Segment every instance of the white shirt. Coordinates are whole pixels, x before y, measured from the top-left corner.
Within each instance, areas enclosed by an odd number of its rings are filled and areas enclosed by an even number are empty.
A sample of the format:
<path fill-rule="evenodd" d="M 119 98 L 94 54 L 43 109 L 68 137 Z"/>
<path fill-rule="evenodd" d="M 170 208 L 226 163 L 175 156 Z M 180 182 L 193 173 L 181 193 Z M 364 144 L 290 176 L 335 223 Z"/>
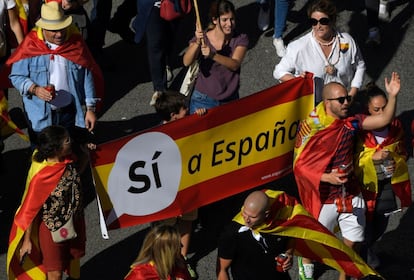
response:
<path fill-rule="evenodd" d="M 56 96 L 54 102 L 52 102 L 52 109 L 56 109 L 56 107 L 64 107 L 70 104 L 72 101 L 69 91 L 67 64 L 67 59 L 60 55 L 52 55 L 49 64 L 49 71 L 50 75 L 49 79 L 49 83 L 54 85 L 56 93 Z M 48 47 L 53 50 L 60 46 L 46 41 Z"/>
<path fill-rule="evenodd" d="M 352 87 L 361 88 L 365 71 L 365 64 L 360 51 L 352 37 L 347 33 L 337 33 L 339 39 L 334 42 L 331 53 L 328 58 L 326 58 L 318 42 L 313 36 L 312 31 L 307 34 L 292 42 L 287 47 L 287 51 L 285 55 L 275 67 L 273 74 L 274 78 L 278 80 L 286 74 L 291 74 L 298 76 L 304 72 L 310 72 L 314 74 L 314 77 L 320 78 L 324 84 L 334 81 L 339 82 L 345 86 L 348 90 Z M 334 75 L 326 74 L 325 67 L 332 63 L 337 70 Z"/>

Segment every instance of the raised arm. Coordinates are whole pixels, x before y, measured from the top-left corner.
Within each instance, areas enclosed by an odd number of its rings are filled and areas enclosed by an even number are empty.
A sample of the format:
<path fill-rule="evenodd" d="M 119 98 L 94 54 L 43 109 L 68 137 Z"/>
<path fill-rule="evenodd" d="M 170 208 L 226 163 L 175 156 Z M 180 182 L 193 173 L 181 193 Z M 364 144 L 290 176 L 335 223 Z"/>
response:
<path fill-rule="evenodd" d="M 385 80 L 385 87 L 388 94 L 388 102 L 384 109 L 383 113 L 379 115 L 373 115 L 367 116 L 364 120 L 361 127 L 365 130 L 373 130 L 381 128 L 387 125 L 391 122 L 394 117 L 397 101 L 397 96 L 400 90 L 400 75 L 396 72 L 392 72 L 390 80 L 386 77 Z"/>

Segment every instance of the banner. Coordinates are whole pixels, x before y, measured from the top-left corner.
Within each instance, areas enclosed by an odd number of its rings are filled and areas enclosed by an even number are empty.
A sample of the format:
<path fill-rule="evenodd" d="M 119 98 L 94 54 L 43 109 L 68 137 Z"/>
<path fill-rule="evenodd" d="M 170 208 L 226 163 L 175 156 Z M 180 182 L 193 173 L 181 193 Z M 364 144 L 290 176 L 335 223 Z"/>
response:
<path fill-rule="evenodd" d="M 293 150 L 296 133 L 300 120 L 304 119 L 314 106 L 313 83 L 312 74 L 307 74 L 305 78 L 297 78 L 270 88 L 233 102 L 208 110 L 207 114 L 201 117 L 194 115 L 110 142 L 100 145 L 93 156 L 94 174 L 98 193 L 107 225 L 111 228 L 126 227 L 179 215 L 208 204 L 280 178 L 292 171 Z"/>

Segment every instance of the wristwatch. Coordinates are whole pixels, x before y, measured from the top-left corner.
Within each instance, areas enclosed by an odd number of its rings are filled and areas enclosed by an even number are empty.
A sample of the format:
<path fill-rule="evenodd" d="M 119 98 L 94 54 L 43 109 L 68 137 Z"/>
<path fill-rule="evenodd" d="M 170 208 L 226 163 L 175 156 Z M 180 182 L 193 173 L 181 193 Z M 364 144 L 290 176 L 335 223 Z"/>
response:
<path fill-rule="evenodd" d="M 94 106 L 87 106 L 87 111 L 90 111 L 94 113 L 96 112 L 96 107 Z"/>

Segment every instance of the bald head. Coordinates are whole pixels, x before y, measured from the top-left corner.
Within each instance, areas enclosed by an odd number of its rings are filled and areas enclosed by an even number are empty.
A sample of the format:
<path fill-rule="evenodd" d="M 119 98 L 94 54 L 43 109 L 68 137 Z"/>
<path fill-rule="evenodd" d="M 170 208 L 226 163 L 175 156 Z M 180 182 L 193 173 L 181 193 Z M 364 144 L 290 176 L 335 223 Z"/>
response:
<path fill-rule="evenodd" d="M 263 223 L 267 215 L 267 211 L 269 206 L 269 201 L 268 197 L 264 192 L 260 191 L 254 191 L 246 198 L 244 202 L 244 206 L 242 211 L 242 215 L 245 222 L 245 225 L 251 228 L 258 226 Z"/>
<path fill-rule="evenodd" d="M 322 96 L 325 108 L 326 114 L 337 119 L 342 119 L 347 118 L 351 99 L 349 99 L 347 89 L 341 84 L 336 82 L 332 82 L 325 85 L 322 92 Z"/>
<path fill-rule="evenodd" d="M 337 82 L 330 82 L 323 87 L 322 95 L 322 99 L 325 100 L 329 98 L 333 98 L 337 97 L 336 94 L 338 92 L 345 92 L 346 95 L 347 93 L 347 91 L 345 87 L 341 84 Z"/>
<path fill-rule="evenodd" d="M 256 191 L 254 192 L 253 192 L 246 198 L 244 203 L 244 207 L 249 209 L 250 210 L 258 211 L 263 212 L 267 210 L 268 204 L 268 198 L 266 194 L 264 192 L 260 191 Z"/>

